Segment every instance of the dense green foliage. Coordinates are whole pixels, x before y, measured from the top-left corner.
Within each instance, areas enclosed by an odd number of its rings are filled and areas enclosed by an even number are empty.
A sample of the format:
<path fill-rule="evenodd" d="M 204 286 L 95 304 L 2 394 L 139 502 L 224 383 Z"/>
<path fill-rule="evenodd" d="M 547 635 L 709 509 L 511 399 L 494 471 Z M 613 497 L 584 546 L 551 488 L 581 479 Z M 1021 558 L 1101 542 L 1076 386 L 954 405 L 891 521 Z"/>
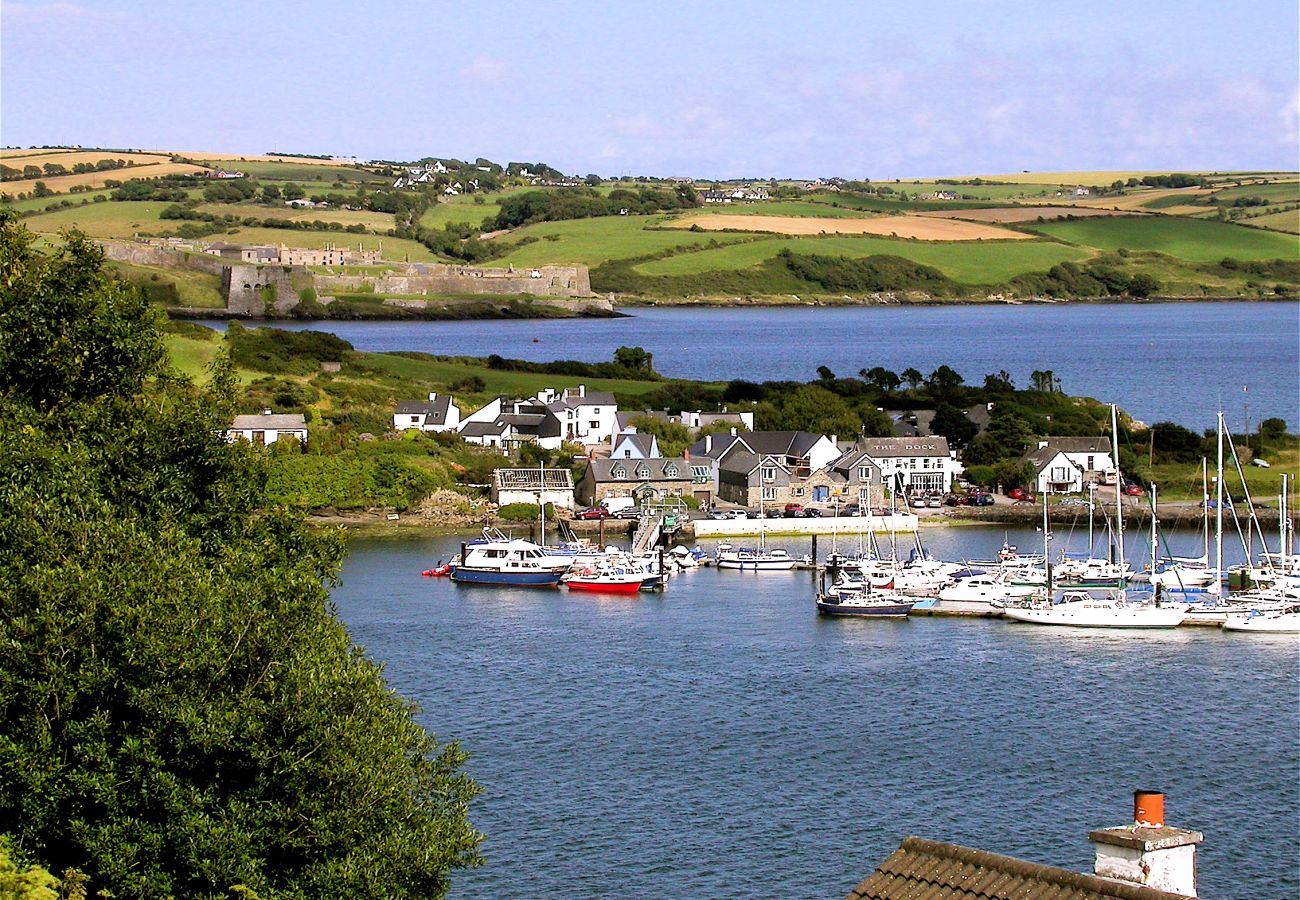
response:
<path fill-rule="evenodd" d="M 941 296 L 955 289 L 956 285 L 937 269 L 896 256 L 875 256 L 858 259 L 795 254 L 785 249 L 777 256 L 791 272 L 801 280 L 829 291 L 870 291 L 923 290 L 933 295 Z"/>
<path fill-rule="evenodd" d="M 652 370 L 652 354 L 639 347 L 620 347 L 615 351 L 613 361 L 606 363 L 589 363 L 572 360 L 540 362 L 503 358 L 494 354 L 487 357 L 487 365 L 491 370 L 529 372 L 595 378 L 625 378 L 641 380 L 662 380 L 662 376 Z"/>
<path fill-rule="evenodd" d="M 226 340 L 231 360 L 236 366 L 272 373 L 292 373 L 303 374 L 318 370 L 321 362 L 341 362 L 353 351 L 352 345 L 331 333 L 315 331 L 290 331 L 266 327 L 249 330 L 232 321 L 229 327 Z"/>
<path fill-rule="evenodd" d="M 341 541 L 266 503 L 266 453 L 221 438 L 233 410 L 232 377 L 220 367 L 205 389 L 168 370 L 151 316 L 140 292 L 108 279 L 98 253 L 76 237 L 47 259 L 33 251 L 26 233 L 6 217 L 0 226 L 0 470 L 20 476 L 0 480 L 0 768 L 0 818 L 22 852 L 56 872 L 75 867 L 113 896 L 215 898 L 249 890 L 264 898 L 441 896 L 451 870 L 476 863 L 479 837 L 465 819 L 476 786 L 458 770 L 465 756 L 455 744 L 440 745 L 413 720 L 411 706 L 393 694 L 332 613 L 326 586 L 339 570 Z"/>
<path fill-rule="evenodd" d="M 606 195 L 590 188 L 570 188 L 554 191 L 532 191 L 515 194 L 501 199 L 499 212 L 491 224 L 496 229 L 507 229 L 538 222 L 567 220 L 623 214 L 648 214 L 698 206 L 696 191 L 689 185 L 680 185 L 672 189 L 645 188 L 638 190 L 618 188 Z"/>

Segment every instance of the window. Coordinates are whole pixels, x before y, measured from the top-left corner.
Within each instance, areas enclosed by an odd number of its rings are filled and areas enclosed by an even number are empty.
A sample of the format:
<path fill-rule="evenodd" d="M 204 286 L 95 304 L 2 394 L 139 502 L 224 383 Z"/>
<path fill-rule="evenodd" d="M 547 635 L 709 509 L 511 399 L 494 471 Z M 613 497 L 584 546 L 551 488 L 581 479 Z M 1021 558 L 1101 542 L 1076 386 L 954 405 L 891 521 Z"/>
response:
<path fill-rule="evenodd" d="M 1051 481 L 1056 482 L 1064 482 L 1070 480 L 1068 467 L 1062 466 L 1052 467 Z"/>
<path fill-rule="evenodd" d="M 870 481 L 871 475 L 871 466 L 863 465 L 858 468 L 858 476 L 861 481 Z"/>
<path fill-rule="evenodd" d="M 600 408 L 595 406 L 592 410 L 592 414 L 595 415 L 599 415 L 600 413 Z"/>
<path fill-rule="evenodd" d="M 627 477 L 627 471 L 625 467 L 621 465 L 615 465 L 611 471 L 612 476 L 617 479 L 622 479 Z"/>
<path fill-rule="evenodd" d="M 798 497 L 802 497 L 804 494 L 804 489 L 801 487 L 797 488 L 792 488 L 792 495 Z"/>
<path fill-rule="evenodd" d="M 629 449 L 624 449 L 624 455 L 623 453 L 624 458 L 630 458 L 631 456 L 631 450 Z"/>
<path fill-rule="evenodd" d="M 678 470 L 676 466 L 672 464 L 669 464 L 664 467 L 664 476 L 670 478 L 676 478 L 678 475 Z"/>
<path fill-rule="evenodd" d="M 647 465 L 641 464 L 636 469 L 636 476 L 643 479 L 651 477 L 651 471 Z"/>
<path fill-rule="evenodd" d="M 761 498 L 765 501 L 771 501 L 776 499 L 776 491 L 775 487 L 763 487 L 761 490 Z"/>
<path fill-rule="evenodd" d="M 776 477 L 776 467 L 762 467 L 762 481 L 775 481 Z"/>
<path fill-rule="evenodd" d="M 1095 470 L 1095 458 L 1092 454 L 1087 457 L 1087 469 L 1091 471 L 1091 470 Z"/>

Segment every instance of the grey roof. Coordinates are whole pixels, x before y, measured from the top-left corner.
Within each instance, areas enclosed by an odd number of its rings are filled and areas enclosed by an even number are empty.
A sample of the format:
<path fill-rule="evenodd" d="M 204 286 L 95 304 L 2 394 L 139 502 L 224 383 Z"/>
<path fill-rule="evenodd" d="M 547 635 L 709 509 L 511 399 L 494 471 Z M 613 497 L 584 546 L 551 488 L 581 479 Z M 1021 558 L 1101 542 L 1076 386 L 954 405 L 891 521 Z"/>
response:
<path fill-rule="evenodd" d="M 639 411 L 620 411 L 615 415 L 618 431 L 626 431 L 630 425 L 631 421 L 636 418 L 650 418 L 665 422 L 673 422 L 673 417 L 665 410 L 661 411 L 653 410 L 643 410 Z"/>
<path fill-rule="evenodd" d="M 234 418 L 232 430 L 305 430 L 307 426 L 303 414 L 256 414 L 254 415 L 239 415 Z"/>
<path fill-rule="evenodd" d="M 489 435 L 500 435 L 508 428 L 504 421 L 499 418 L 490 422 L 478 421 L 465 424 L 460 430 L 461 435 L 469 437 L 481 437 Z"/>
<path fill-rule="evenodd" d="M 848 894 L 846 900 L 1017 900 L 1033 897 L 1060 900 L 1191 900 L 1186 897 L 1139 885 L 1126 883 L 955 845 L 908 837 L 899 848 Z"/>
<path fill-rule="evenodd" d="M 639 450 L 643 456 L 649 457 L 653 455 L 655 439 L 653 435 L 631 432 L 624 432 L 616 436 L 613 446 L 613 452 L 616 453 L 622 444 L 629 443 Z"/>
<path fill-rule="evenodd" d="M 1051 462 L 1064 452 L 1060 448 L 1050 447 L 1038 448 L 1026 454 L 1024 459 L 1035 466 L 1036 473 L 1040 473 L 1049 466 Z M 1077 470 L 1082 471 L 1079 466 L 1066 458 Z"/>
<path fill-rule="evenodd" d="M 1046 441 L 1049 448 L 1069 453 L 1087 453 L 1110 454 L 1112 450 L 1110 438 L 1105 436 L 1093 437 L 1059 436 L 1048 436 L 1037 438 L 1039 442 Z"/>
<path fill-rule="evenodd" d="M 438 395 L 431 401 L 399 401 L 395 413 L 399 415 L 425 415 L 427 424 L 441 425 L 445 423 L 447 419 L 451 401 L 449 395 Z"/>
<path fill-rule="evenodd" d="M 823 436 L 802 431 L 780 431 L 762 432 L 757 431 L 745 433 L 744 438 L 747 445 L 755 452 L 761 454 L 774 454 L 795 457 L 805 457 L 816 443 L 821 440 Z"/>
<path fill-rule="evenodd" d="M 616 406 L 616 399 L 612 393 L 599 391 L 586 391 L 584 396 L 579 396 L 570 389 L 570 393 L 566 398 L 558 399 L 546 404 L 548 408 L 555 409 L 576 408 L 580 406 Z"/>
<path fill-rule="evenodd" d="M 744 439 L 750 436 L 748 432 L 734 435 L 716 433 L 700 438 L 689 449 L 690 455 L 719 459 L 723 458 L 739 442 L 742 449 L 751 449 Z"/>
<path fill-rule="evenodd" d="M 829 464 L 828 468 L 834 472 L 846 472 L 861 465 L 864 457 L 868 464 L 878 469 L 869 451 L 857 446 L 852 446 L 838 458 Z"/>
<path fill-rule="evenodd" d="M 674 480 L 690 481 L 692 477 L 690 460 L 679 458 L 656 458 L 643 460 L 629 459 L 594 459 L 590 461 L 588 472 L 597 482 L 632 482 Z M 676 466 L 678 474 L 674 476 L 664 474 L 664 469 L 670 465 Z M 622 466 L 625 473 L 622 477 L 617 477 L 614 473 L 615 466 Z M 635 474 L 643 465 L 649 470 L 648 476 Z"/>
<path fill-rule="evenodd" d="M 931 457 L 948 457 L 949 448 L 946 438 L 937 435 L 927 437 L 899 437 L 865 438 L 858 441 L 855 448 L 865 451 L 874 458 Z"/>

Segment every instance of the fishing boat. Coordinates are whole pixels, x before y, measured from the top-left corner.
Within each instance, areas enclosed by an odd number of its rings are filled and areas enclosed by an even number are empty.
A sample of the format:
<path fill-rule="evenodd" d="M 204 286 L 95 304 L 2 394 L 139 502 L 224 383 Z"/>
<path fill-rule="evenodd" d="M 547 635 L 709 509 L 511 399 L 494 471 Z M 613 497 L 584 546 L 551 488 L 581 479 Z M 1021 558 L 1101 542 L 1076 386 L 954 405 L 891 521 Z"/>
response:
<path fill-rule="evenodd" d="M 551 556 L 543 546 L 524 540 L 485 540 L 462 544 L 462 555 L 452 563 L 450 578 L 455 583 L 509 586 L 557 587 L 562 576 L 570 567 L 571 559 Z"/>
<path fill-rule="evenodd" d="M 880 618 L 906 618 L 915 604 L 915 599 L 890 591 L 857 590 L 859 591 L 837 591 L 819 595 L 816 603 L 818 612 L 823 615 Z"/>

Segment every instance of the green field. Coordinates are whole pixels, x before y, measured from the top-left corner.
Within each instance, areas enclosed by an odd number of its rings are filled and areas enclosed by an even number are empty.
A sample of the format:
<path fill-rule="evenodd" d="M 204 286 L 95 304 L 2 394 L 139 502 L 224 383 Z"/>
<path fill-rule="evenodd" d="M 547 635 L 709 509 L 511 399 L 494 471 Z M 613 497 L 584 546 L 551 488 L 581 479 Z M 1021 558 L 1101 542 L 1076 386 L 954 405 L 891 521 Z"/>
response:
<path fill-rule="evenodd" d="M 913 199 L 918 194 L 926 194 L 942 191 L 954 191 L 958 196 L 967 195 L 980 199 L 1001 200 L 1026 197 L 1037 199 L 1053 197 L 1057 191 L 1071 191 L 1079 184 L 1054 184 L 1020 183 L 974 185 L 968 184 L 945 184 L 932 181 L 919 180 L 873 183 L 875 187 L 887 186 L 898 192 L 907 192 Z M 938 206 L 947 201 L 934 201 Z"/>
<path fill-rule="evenodd" d="M 550 264 L 580 264 L 595 265 L 611 259 L 622 259 L 653 254 L 669 248 L 707 245 L 712 239 L 722 243 L 748 239 L 741 235 L 696 233 L 684 230 L 646 230 L 664 220 L 662 216 L 611 216 L 531 225 L 494 240 L 512 243 L 523 237 L 536 237 L 541 239 L 517 248 L 500 258 L 486 264 L 493 266 L 530 266 Z"/>
<path fill-rule="evenodd" d="M 254 178 L 271 181 L 292 181 L 302 183 L 310 189 L 312 183 L 322 182 L 328 184 L 341 180 L 351 183 L 368 182 L 386 182 L 391 180 L 370 172 L 353 168 L 275 161 L 244 161 L 236 159 L 224 160 L 204 160 L 201 164 L 212 168 L 233 171 L 241 171 Z"/>
<path fill-rule="evenodd" d="M 835 207 L 809 200 L 780 200 L 752 203 L 715 204 L 704 204 L 700 209 L 688 211 L 687 215 L 703 213 L 709 214 L 745 216 L 766 215 L 775 216 L 861 218 L 867 216 L 867 211 L 851 208 Z"/>
<path fill-rule="evenodd" d="M 191 307 L 222 308 L 227 304 L 220 290 L 220 276 L 196 270 L 176 267 L 160 267 L 109 261 L 107 265 L 131 280 L 148 287 L 153 284 L 171 284 L 175 286 L 180 305 Z"/>
<path fill-rule="evenodd" d="M 480 226 L 485 218 L 494 218 L 500 210 L 499 200 L 511 191 L 489 194 L 465 195 L 441 200 L 428 208 L 419 220 L 419 224 L 427 228 L 441 228 L 445 225 L 453 222 L 470 224 L 476 227 Z M 473 201 L 475 197 L 483 198 L 484 202 L 480 204 Z"/>
<path fill-rule="evenodd" d="M 282 205 L 272 206 L 240 204 L 204 203 L 196 207 L 197 211 L 218 216 L 249 216 L 258 218 L 305 222 L 321 221 L 328 222 L 338 222 L 344 225 L 360 224 L 374 231 L 383 232 L 393 228 L 395 224 L 392 214 L 363 210 L 348 210 L 331 208 L 321 209 L 312 208 L 302 209 Z"/>
<path fill-rule="evenodd" d="M 138 232 L 156 233 L 164 230 L 171 231 L 180 223 L 164 223 L 159 217 L 160 212 L 172 204 L 168 202 L 146 201 L 124 201 L 118 202 L 93 203 L 84 207 L 75 207 L 25 218 L 22 223 L 34 232 L 55 233 L 64 228 L 79 228 L 91 236 L 113 238 L 129 238 Z"/>
<path fill-rule="evenodd" d="M 1275 203 L 1300 202 L 1300 181 L 1281 181 L 1264 184 L 1246 184 L 1226 188 L 1216 192 L 1205 200 L 1215 199 L 1231 203 L 1234 199 L 1249 197 L 1259 197 Z"/>
<path fill-rule="evenodd" d="M 608 379 L 525 372 L 499 371 L 480 364 L 471 364 L 431 358 L 413 358 L 382 353 L 365 353 L 364 357 L 366 365 L 404 379 L 418 382 L 445 385 L 473 376 L 483 378 L 486 391 L 470 396 L 485 400 L 503 394 L 515 397 L 533 396 L 540 390 L 549 387 L 575 387 L 583 383 L 591 390 L 636 394 L 645 393 L 662 388 L 668 382 L 621 379 Z M 459 405 L 465 408 L 465 403 L 458 393 Z"/>
<path fill-rule="evenodd" d="M 1048 241 L 987 242 L 926 242 L 870 237 L 835 236 L 837 237 L 769 239 L 682 254 L 644 263 L 634 267 L 638 273 L 651 276 L 684 275 L 748 268 L 773 257 L 783 248 L 802 254 L 855 257 L 883 254 L 899 256 L 938 268 L 956 281 L 969 284 L 997 284 L 1029 271 L 1044 271 L 1059 262 L 1084 260 L 1091 254 L 1086 250 Z"/>
<path fill-rule="evenodd" d="M 384 259 L 392 261 L 433 262 L 443 261 L 417 241 L 383 236 L 350 234 L 345 232 L 311 231 L 288 229 L 240 227 L 201 239 L 210 242 L 221 241 L 242 244 L 275 246 L 281 244 L 293 247 L 311 249 L 322 249 L 328 246 L 338 247 L 361 248 L 367 250 L 382 248 Z"/>
<path fill-rule="evenodd" d="M 1169 216 L 1152 217 L 1098 217 L 1078 220 L 1027 224 L 1031 229 L 1073 244 L 1105 250 L 1151 250 L 1195 262 L 1212 262 L 1228 257 L 1244 260 L 1295 259 L 1300 252 L 1300 241 L 1284 235 L 1220 222 Z"/>

